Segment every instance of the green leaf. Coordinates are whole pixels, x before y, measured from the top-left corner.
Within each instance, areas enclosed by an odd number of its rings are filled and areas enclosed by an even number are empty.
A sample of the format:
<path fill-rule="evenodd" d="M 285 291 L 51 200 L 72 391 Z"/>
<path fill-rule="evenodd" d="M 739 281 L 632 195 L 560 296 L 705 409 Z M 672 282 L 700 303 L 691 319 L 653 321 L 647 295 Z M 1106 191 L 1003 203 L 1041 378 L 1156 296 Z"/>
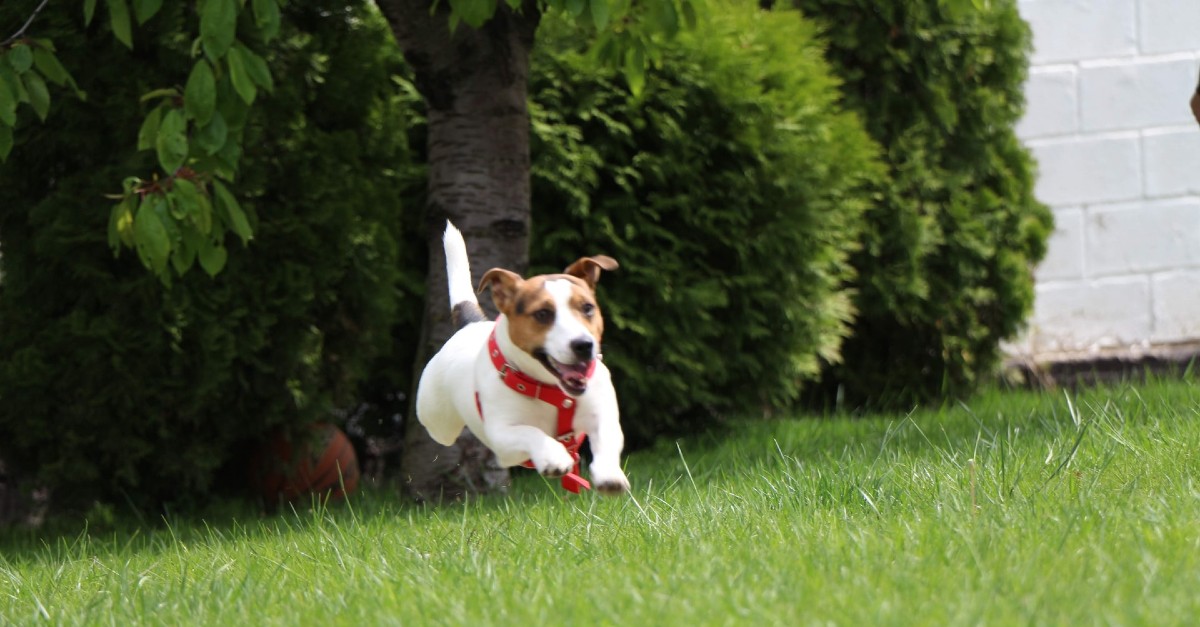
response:
<path fill-rule="evenodd" d="M 128 48 L 132 49 L 133 45 L 131 25 L 129 10 L 126 0 L 106 0 L 108 7 L 112 30 L 115 37 Z"/>
<path fill-rule="evenodd" d="M 134 11 L 138 24 L 143 24 L 157 13 L 161 8 L 163 0 L 133 0 Z"/>
<path fill-rule="evenodd" d="M 608 3 L 608 0 L 590 0 L 591 13 L 594 25 L 598 29 L 603 29 L 607 26 L 610 16 L 610 12 L 611 8 Z"/>
<path fill-rule="evenodd" d="M 8 64 L 0 63 L 0 83 L 4 83 L 9 88 L 9 92 L 17 103 L 24 102 L 29 102 L 29 98 L 28 93 L 20 76 Z"/>
<path fill-rule="evenodd" d="M 228 50 L 227 61 L 229 69 L 229 75 L 235 90 L 243 101 L 248 105 L 253 103 L 256 97 L 257 89 L 246 68 L 246 60 L 240 47 L 233 47 Z"/>
<path fill-rule="evenodd" d="M 197 249 L 186 244 L 186 238 L 184 244 L 176 247 L 171 254 L 171 261 L 174 268 L 179 276 L 185 274 L 195 262 L 197 255 Z"/>
<path fill-rule="evenodd" d="M 180 200 L 173 190 L 168 190 L 163 193 L 167 209 L 166 213 L 172 221 L 178 221 L 183 219 L 186 215 L 186 207 L 180 205 Z"/>
<path fill-rule="evenodd" d="M 236 199 L 220 181 L 213 181 L 213 187 L 218 205 L 224 212 L 229 226 L 242 240 L 244 244 L 249 242 L 253 234 L 247 218 Z"/>
<path fill-rule="evenodd" d="M 25 83 L 28 91 L 30 104 L 41 120 L 45 121 L 49 112 L 50 102 L 50 96 L 46 85 L 41 76 L 36 72 L 30 72 L 25 75 Z"/>
<path fill-rule="evenodd" d="M 142 183 L 141 179 L 135 176 L 131 176 L 123 179 L 122 182 L 122 186 L 123 194 L 127 195 L 132 194 L 134 189 L 138 187 Z"/>
<path fill-rule="evenodd" d="M 211 233 L 213 224 L 212 221 L 212 205 L 207 194 L 201 193 L 197 195 L 198 208 L 196 213 L 192 215 L 191 223 L 195 226 L 195 231 L 201 234 L 207 235 Z"/>
<path fill-rule="evenodd" d="M 164 202 L 160 196 L 153 194 L 143 199 L 134 218 L 133 228 L 137 252 L 144 265 L 160 275 L 165 269 L 171 250 L 171 244 L 168 232 L 154 206 Z"/>
<path fill-rule="evenodd" d="M 564 7 L 569 14 L 573 17 L 579 17 L 584 11 L 586 7 L 586 0 L 565 0 Z"/>
<path fill-rule="evenodd" d="M 108 234 L 108 242 L 115 254 L 119 253 L 121 245 L 132 247 L 134 243 L 133 228 L 133 208 L 136 196 L 131 194 L 125 196 L 120 203 L 114 206 L 110 214 Z"/>
<path fill-rule="evenodd" d="M 222 165 L 217 169 L 216 174 L 227 180 L 232 181 L 237 170 L 242 152 L 238 141 L 227 141 L 216 156 Z"/>
<path fill-rule="evenodd" d="M 146 93 L 139 98 L 139 102 L 147 102 L 156 98 L 160 98 L 173 99 L 179 96 L 178 90 L 174 88 L 159 88 Z"/>
<path fill-rule="evenodd" d="M 274 85 L 272 77 L 268 66 L 264 59 L 247 48 L 239 44 L 234 47 L 238 49 L 242 58 L 246 72 L 254 83 L 269 92 L 273 91 Z"/>
<path fill-rule="evenodd" d="M 268 42 L 278 34 L 280 26 L 280 11 L 279 6 L 276 0 L 253 0 L 252 8 L 253 8 L 256 24 L 260 30 L 264 40 Z"/>
<path fill-rule="evenodd" d="M 458 15 L 463 21 L 474 28 L 478 28 L 495 14 L 497 6 L 496 0 L 449 0 L 449 4 L 454 14 Z"/>
<path fill-rule="evenodd" d="M 162 200 L 154 205 L 154 210 L 167 232 L 168 239 L 172 244 L 173 248 L 182 238 L 182 230 L 179 224 L 170 214 L 170 207 L 173 203 L 173 199 L 167 194 L 161 196 Z"/>
<path fill-rule="evenodd" d="M 178 213 L 175 217 L 181 220 L 186 219 L 199 210 L 199 198 L 200 194 L 195 184 L 187 179 L 176 178 L 173 184 L 172 193 L 175 202 L 174 207 Z"/>
<path fill-rule="evenodd" d="M 687 29 L 694 30 L 698 23 L 698 17 L 694 3 L 695 0 L 683 0 L 681 4 L 684 23 Z"/>
<path fill-rule="evenodd" d="M 187 125 L 183 112 L 177 108 L 172 108 L 164 115 L 159 127 L 155 145 L 159 162 L 164 171 L 169 175 L 175 173 L 185 162 L 188 154 Z"/>
<path fill-rule="evenodd" d="M 73 79 L 51 51 L 41 48 L 36 48 L 33 53 L 35 67 L 48 80 L 57 85 L 68 85 L 77 90 Z"/>
<path fill-rule="evenodd" d="M 201 41 L 206 54 L 214 61 L 225 55 L 235 41 L 238 11 L 236 0 L 206 0 L 201 13 L 200 26 Z"/>
<path fill-rule="evenodd" d="M 13 135 L 12 128 L 6 125 L 0 124 L 0 162 L 6 160 L 13 147 Z"/>
<path fill-rule="evenodd" d="M 211 276 L 216 276 L 225 266 L 227 259 L 227 252 L 224 246 L 205 237 L 203 244 L 197 249 L 200 266 Z"/>
<path fill-rule="evenodd" d="M 188 271 L 195 263 L 201 245 L 206 238 L 199 234 L 193 229 L 188 229 L 183 232 L 183 235 L 172 255 L 172 263 L 178 274 L 182 275 Z"/>
<path fill-rule="evenodd" d="M 227 80 L 227 75 L 217 82 L 217 110 L 222 116 L 230 133 L 235 134 L 239 133 L 244 127 L 248 118 L 251 107 L 238 96 L 231 80 Z"/>
<path fill-rule="evenodd" d="M 27 72 L 33 66 L 33 52 L 30 46 L 23 44 L 16 44 L 4 55 L 10 64 L 19 74 Z"/>
<path fill-rule="evenodd" d="M 96 0 L 84 0 L 84 12 L 85 26 L 90 25 L 93 18 L 96 6 Z"/>
<path fill-rule="evenodd" d="M 207 124 L 199 128 L 193 138 L 198 148 L 209 155 L 216 155 L 225 144 L 228 133 L 227 126 L 222 115 L 218 112 L 214 112 Z"/>
<path fill-rule="evenodd" d="M 216 107 L 216 82 L 210 65 L 205 59 L 201 58 L 196 63 L 185 86 L 184 97 L 185 111 L 201 126 L 207 124 L 214 114 Z"/>
<path fill-rule="evenodd" d="M 0 123 L 9 127 L 15 126 L 16 122 L 16 114 L 17 100 L 6 81 L 0 81 Z"/>
<path fill-rule="evenodd" d="M 179 244 L 180 248 L 190 248 L 194 255 L 202 247 L 205 241 L 209 238 L 195 229 L 184 229 Z"/>
<path fill-rule="evenodd" d="M 623 68 L 623 72 L 627 82 L 634 97 L 640 97 L 644 89 L 646 65 L 644 51 L 640 46 L 634 46 L 626 52 Z"/>
<path fill-rule="evenodd" d="M 674 2 L 670 1 L 653 3 L 651 12 L 654 21 L 658 29 L 669 37 L 672 37 L 678 33 L 680 27 L 678 14 Z"/>
<path fill-rule="evenodd" d="M 138 132 L 137 143 L 137 150 L 147 150 L 156 147 L 156 142 L 165 105 L 155 108 L 147 115 Z"/>

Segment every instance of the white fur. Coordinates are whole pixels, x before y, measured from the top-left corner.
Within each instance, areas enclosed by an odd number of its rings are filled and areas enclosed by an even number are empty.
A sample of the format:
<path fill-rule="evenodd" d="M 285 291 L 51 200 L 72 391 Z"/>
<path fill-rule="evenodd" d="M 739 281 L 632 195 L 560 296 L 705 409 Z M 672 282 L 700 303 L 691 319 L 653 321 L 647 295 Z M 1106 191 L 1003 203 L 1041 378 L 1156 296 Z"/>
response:
<path fill-rule="evenodd" d="M 448 222 L 443 238 L 443 242 L 446 258 L 447 275 L 450 308 L 463 301 L 477 302 L 471 278 L 468 257 L 465 242 L 459 230 Z"/>
<path fill-rule="evenodd" d="M 448 446 L 453 444 L 465 426 L 493 451 L 502 467 L 520 465 L 528 458 L 542 475 L 559 476 L 570 472 L 575 463 L 563 445 L 554 439 L 557 429 L 557 409 L 542 401 L 519 394 L 504 385 L 486 351 L 488 336 L 495 327 L 498 346 L 512 365 L 549 386 L 556 386 L 555 378 L 534 357 L 517 348 L 509 338 L 507 320 L 503 317 L 497 320 L 470 324 L 455 333 L 425 367 L 417 390 L 416 415 L 435 441 Z M 612 494 L 629 490 L 629 483 L 619 463 L 624 442 L 617 402 L 609 370 L 598 360 L 586 392 L 575 399 L 574 432 L 588 436 L 594 460 L 590 466 L 592 483 L 599 492 Z M 571 340 L 590 335 L 564 304 L 572 285 L 566 281 L 550 281 L 546 284 L 558 303 L 555 327 L 548 333 L 546 350 L 555 358 L 565 362 L 573 360 L 569 346 Z M 475 301 L 462 235 L 449 223 L 444 238 L 451 306 L 466 300 Z M 479 394 L 484 414 L 483 420 L 476 409 L 475 394 Z"/>
<path fill-rule="evenodd" d="M 574 286 L 570 281 L 563 279 L 545 281 L 544 287 L 554 298 L 556 306 L 555 323 L 546 336 L 545 348 L 548 354 L 556 360 L 562 363 L 573 363 L 576 358 L 571 348 L 571 342 L 585 338 L 595 343 L 596 339 L 572 312 L 569 301 Z"/>

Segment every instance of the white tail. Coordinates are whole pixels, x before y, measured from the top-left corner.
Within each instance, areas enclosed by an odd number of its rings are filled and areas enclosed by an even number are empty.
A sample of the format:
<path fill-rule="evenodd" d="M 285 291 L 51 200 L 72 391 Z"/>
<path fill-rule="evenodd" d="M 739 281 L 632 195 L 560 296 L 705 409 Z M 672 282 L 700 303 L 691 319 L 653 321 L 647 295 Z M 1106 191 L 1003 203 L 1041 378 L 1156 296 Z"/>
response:
<path fill-rule="evenodd" d="M 443 242 L 445 254 L 449 297 L 449 304 L 452 309 L 460 303 L 467 302 L 479 305 L 472 282 L 466 245 L 461 233 L 453 224 L 447 221 Z"/>

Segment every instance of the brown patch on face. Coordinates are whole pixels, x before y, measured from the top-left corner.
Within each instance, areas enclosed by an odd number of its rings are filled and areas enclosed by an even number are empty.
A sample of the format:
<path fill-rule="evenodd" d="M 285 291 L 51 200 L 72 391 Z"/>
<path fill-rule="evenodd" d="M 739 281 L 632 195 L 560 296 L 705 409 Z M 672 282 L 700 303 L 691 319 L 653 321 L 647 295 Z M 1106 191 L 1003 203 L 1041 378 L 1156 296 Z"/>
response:
<path fill-rule="evenodd" d="M 540 276 L 525 280 L 508 271 L 500 271 L 516 277 L 517 281 L 510 286 L 501 285 L 498 290 L 503 293 L 498 301 L 496 297 L 498 284 L 492 283 L 493 297 L 499 310 L 509 319 L 509 339 L 520 349 L 531 354 L 542 347 L 547 333 L 553 325 L 556 308 L 553 296 L 544 289 L 546 278 Z M 485 275 L 485 279 L 491 274 L 494 270 Z"/>
<path fill-rule="evenodd" d="M 581 280 L 572 280 L 572 293 L 569 301 L 572 314 L 588 329 L 599 344 L 603 333 L 603 320 L 600 308 L 595 298 L 594 292 Z"/>

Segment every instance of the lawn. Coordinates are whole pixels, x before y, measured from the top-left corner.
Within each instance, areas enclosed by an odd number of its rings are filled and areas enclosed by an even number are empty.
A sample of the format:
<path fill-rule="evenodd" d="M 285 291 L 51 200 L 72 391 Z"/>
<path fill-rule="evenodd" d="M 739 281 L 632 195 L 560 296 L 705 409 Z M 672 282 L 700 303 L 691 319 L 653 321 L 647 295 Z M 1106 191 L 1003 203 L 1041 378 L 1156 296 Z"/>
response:
<path fill-rule="evenodd" d="M 565 497 L 555 484 L 523 472 L 509 496 L 439 507 L 417 507 L 382 489 L 368 490 L 348 503 L 264 517 L 244 509 L 132 526 L 128 523 L 53 537 L 20 531 L 0 540 L 0 623 L 113 624 L 502 624 L 704 625 L 719 624 L 1192 624 L 1200 609 L 1200 391 L 1187 382 L 1151 383 L 1070 393 L 993 392 L 947 408 L 892 415 L 734 421 L 722 432 L 666 442 L 627 458 L 634 493 L 630 498 Z"/>

